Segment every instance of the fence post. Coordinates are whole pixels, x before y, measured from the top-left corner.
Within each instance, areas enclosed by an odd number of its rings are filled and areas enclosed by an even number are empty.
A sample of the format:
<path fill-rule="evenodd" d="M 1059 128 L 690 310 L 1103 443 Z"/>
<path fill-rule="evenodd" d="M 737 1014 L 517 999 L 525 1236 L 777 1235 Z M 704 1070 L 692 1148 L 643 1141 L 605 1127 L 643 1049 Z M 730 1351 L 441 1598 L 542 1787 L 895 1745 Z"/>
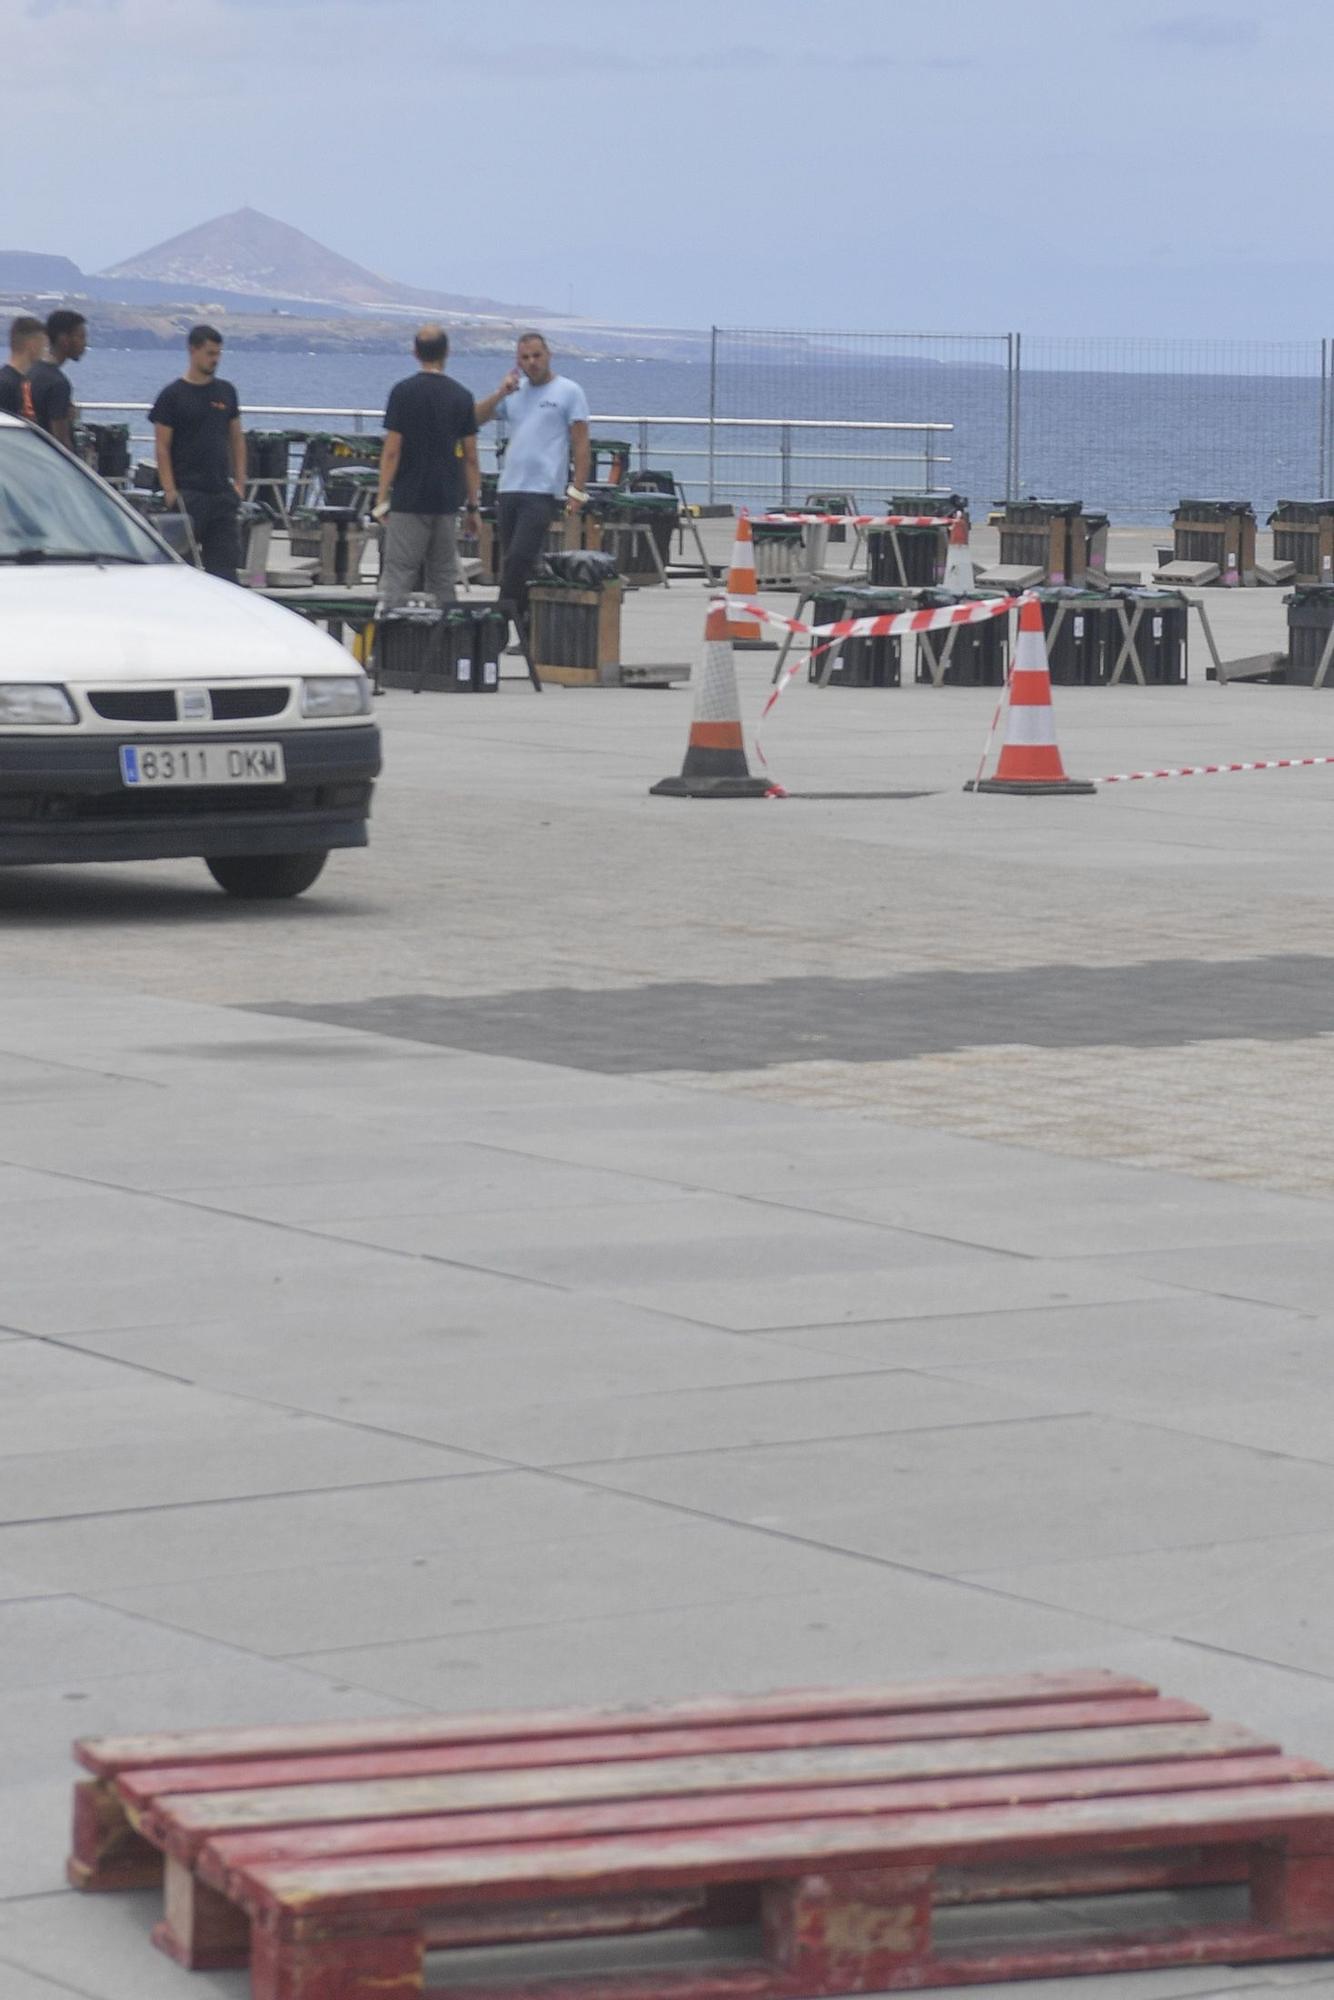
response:
<path fill-rule="evenodd" d="M 1329 428 L 1329 354 L 1330 342 L 1322 337 L 1321 348 L 1317 491 L 1317 498 L 1325 498 L 1326 486 Z"/>
<path fill-rule="evenodd" d="M 780 426 L 781 504 L 785 510 L 791 503 L 791 475 L 792 441 L 790 424 L 785 423 Z"/>
<path fill-rule="evenodd" d="M 1024 381 L 1024 335 L 1012 334 L 1014 342 L 1014 367 L 1010 373 L 1010 465 L 1006 470 L 1006 500 L 1017 500 L 1020 489 L 1020 465 L 1024 427 L 1022 420 L 1022 385 Z"/>
<path fill-rule="evenodd" d="M 715 427 L 717 411 L 717 356 L 718 330 L 716 326 L 711 326 L 708 416 L 709 420 L 708 439 L 708 478 L 707 497 L 710 504 L 715 502 Z"/>

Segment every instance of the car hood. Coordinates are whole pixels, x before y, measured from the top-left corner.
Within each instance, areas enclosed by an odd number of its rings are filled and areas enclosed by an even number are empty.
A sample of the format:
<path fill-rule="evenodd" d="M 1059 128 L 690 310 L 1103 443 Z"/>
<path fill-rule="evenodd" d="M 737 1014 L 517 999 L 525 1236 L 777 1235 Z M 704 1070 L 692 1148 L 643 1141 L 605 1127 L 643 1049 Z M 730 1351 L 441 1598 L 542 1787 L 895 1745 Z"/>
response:
<path fill-rule="evenodd" d="M 0 680 L 89 682 L 249 678 L 355 671 L 351 655 L 313 623 L 251 591 L 205 575 L 186 565 L 0 565 Z"/>

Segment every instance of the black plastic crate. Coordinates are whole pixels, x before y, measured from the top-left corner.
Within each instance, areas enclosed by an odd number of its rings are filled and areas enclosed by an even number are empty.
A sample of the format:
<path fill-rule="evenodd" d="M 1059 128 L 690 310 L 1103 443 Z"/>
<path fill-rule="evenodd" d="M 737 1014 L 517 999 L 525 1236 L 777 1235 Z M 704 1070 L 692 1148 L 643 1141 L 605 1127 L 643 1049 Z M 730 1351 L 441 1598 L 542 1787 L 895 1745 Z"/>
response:
<path fill-rule="evenodd" d="M 1187 679 L 1188 600 L 1177 591 L 1149 588 L 1127 588 L 1116 593 L 1132 620 L 1138 608 L 1141 612 L 1133 639 L 1147 685 L 1180 685 Z M 1133 668 L 1128 661 L 1121 684 L 1134 684 Z M 1109 662 L 1108 673 L 1113 672 L 1120 645 Z"/>
<path fill-rule="evenodd" d="M 102 479 L 119 480 L 129 478 L 131 471 L 130 427 L 126 424 L 89 423 L 79 426 L 86 445 L 85 458 Z"/>
<path fill-rule="evenodd" d="M 901 683 L 902 641 L 896 637 L 850 638 L 841 643 L 824 639 L 817 642 L 808 666 L 808 679 L 831 686 L 875 688 L 898 687 Z M 817 626 L 857 618 L 893 615 L 918 608 L 919 592 L 863 589 L 818 596 L 814 599 L 811 622 Z"/>
<path fill-rule="evenodd" d="M 1322 656 L 1331 631 L 1334 627 L 1334 585 L 1316 585 L 1296 590 L 1285 599 L 1288 613 L 1288 658 L 1287 678 L 1290 684 L 1314 685 Z M 1334 687 L 1334 669 L 1330 669 L 1323 684 L 1327 688 Z"/>
<path fill-rule="evenodd" d="M 1009 641 L 1009 619 L 1005 614 L 969 624 L 918 634 L 917 681 L 932 684 L 940 671 L 940 661 L 947 660 L 940 682 L 944 686 L 977 687 L 999 687 L 1005 683 Z M 997 592 L 974 592 L 962 597 L 940 590 L 921 594 L 923 608 L 941 608 L 968 602 L 994 601 Z"/>
<path fill-rule="evenodd" d="M 378 682 L 382 686 L 443 693 L 487 693 L 499 690 L 499 664 L 508 634 L 508 620 L 491 606 L 452 606 L 443 611 L 410 606 L 385 612 L 378 623 L 377 641 Z"/>
<path fill-rule="evenodd" d="M 1120 608 L 1116 599 L 1102 593 L 1094 594 L 1074 588 L 1054 588 L 1039 593 L 1052 685 L 1085 686 L 1105 684 L 1110 678 L 1125 637 Z"/>
<path fill-rule="evenodd" d="M 867 529 L 868 579 L 871 585 L 886 588 L 928 589 L 937 586 L 942 579 L 948 546 L 948 530 L 936 527 L 906 527 L 891 529 L 886 527 Z"/>

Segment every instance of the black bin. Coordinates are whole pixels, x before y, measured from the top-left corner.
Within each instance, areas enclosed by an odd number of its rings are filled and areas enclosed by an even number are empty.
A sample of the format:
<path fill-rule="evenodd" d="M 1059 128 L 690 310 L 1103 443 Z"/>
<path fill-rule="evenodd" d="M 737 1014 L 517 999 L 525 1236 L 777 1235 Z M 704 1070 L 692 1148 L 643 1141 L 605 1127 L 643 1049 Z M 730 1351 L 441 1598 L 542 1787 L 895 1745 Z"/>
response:
<path fill-rule="evenodd" d="M 1053 587 L 1039 592 L 1052 685 L 1086 686 L 1103 684 L 1110 679 L 1125 636 L 1118 602 L 1104 593 L 1094 594 L 1074 587 Z"/>
<path fill-rule="evenodd" d="M 247 481 L 262 483 L 261 497 L 285 508 L 287 502 L 291 441 L 288 432 L 245 432 Z"/>
<path fill-rule="evenodd" d="M 942 517 L 968 514 L 968 497 L 957 493 L 912 492 L 908 493 L 894 493 L 889 496 L 887 511 L 892 514 L 918 514 Z"/>
<path fill-rule="evenodd" d="M 1133 621 L 1137 610 L 1141 613 L 1134 631 L 1135 648 L 1148 685 L 1181 685 L 1187 679 L 1188 602 L 1181 593 L 1167 589 L 1145 588 L 1125 588 L 1114 593 L 1125 606 L 1128 615 Z M 1128 660 L 1120 684 L 1135 684 L 1134 668 Z M 1108 664 L 1108 676 L 1114 671 L 1120 643 Z"/>
<path fill-rule="evenodd" d="M 1334 627 L 1334 585 L 1314 585 L 1297 589 L 1284 600 L 1288 611 L 1288 662 L 1287 679 L 1290 684 L 1314 685 L 1326 644 Z M 1323 684 L 1327 688 L 1334 688 L 1334 667 L 1327 671 Z"/>
<path fill-rule="evenodd" d="M 823 650 L 813 650 L 808 669 L 808 679 L 831 686 L 874 688 L 898 687 L 901 683 L 901 640 L 892 636 L 816 642 Z M 820 626 L 851 619 L 896 614 L 918 608 L 919 595 L 916 591 L 857 589 L 815 597 L 811 623 Z"/>
<path fill-rule="evenodd" d="M 896 529 L 871 527 L 867 533 L 868 580 L 871 585 L 885 588 L 928 589 L 938 585 L 943 575 L 947 543 L 947 530 L 931 527 L 904 527 Z"/>
<path fill-rule="evenodd" d="M 967 687 L 999 687 L 1005 683 L 1008 653 L 1009 619 L 1004 614 L 973 623 L 918 634 L 917 680 L 922 683 L 934 683 L 939 675 L 941 685 Z M 961 597 L 940 590 L 921 593 L 922 608 L 942 608 L 965 602 L 993 601 L 1002 593 L 979 591 Z M 940 661 L 947 662 L 941 675 Z"/>
<path fill-rule="evenodd" d="M 87 440 L 87 461 L 102 479 L 121 480 L 129 477 L 131 470 L 130 427 L 126 424 L 89 423 L 81 427 Z"/>
<path fill-rule="evenodd" d="M 1296 566 L 1294 581 L 1297 587 L 1334 582 L 1334 497 L 1310 500 L 1280 500 L 1268 520 L 1273 530 L 1273 555 L 1277 562 L 1290 561 Z"/>
<path fill-rule="evenodd" d="M 499 664 L 508 633 L 508 620 L 491 605 L 453 605 L 441 611 L 433 607 L 408 606 L 384 612 L 379 622 L 377 637 L 378 683 L 383 686 L 442 693 L 485 693 L 499 690 Z"/>

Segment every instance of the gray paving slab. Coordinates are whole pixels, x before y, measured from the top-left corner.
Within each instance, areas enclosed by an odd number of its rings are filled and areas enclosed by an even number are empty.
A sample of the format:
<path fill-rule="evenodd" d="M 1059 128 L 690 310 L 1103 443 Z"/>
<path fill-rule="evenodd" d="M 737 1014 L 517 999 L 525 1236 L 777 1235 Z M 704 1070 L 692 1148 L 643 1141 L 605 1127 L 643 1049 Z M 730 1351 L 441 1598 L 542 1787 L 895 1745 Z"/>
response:
<path fill-rule="evenodd" d="M 79 1682 L 155 1671 L 205 1671 L 220 1659 L 220 1650 L 183 1633 L 160 1629 L 147 1620 L 70 1596 L 12 1600 L 0 1605 L 0 1691 L 44 1687 L 60 1676 Z"/>
<path fill-rule="evenodd" d="M 153 1442 L 151 1450 L 112 1443 L 90 1448 L 37 1451 L 0 1459 L 0 1524 L 158 1507 L 172 1509 L 210 1500 L 233 1499 L 323 1487 L 368 1486 L 392 1480 L 434 1480 L 451 1473 L 463 1475 L 477 1471 L 477 1458 L 425 1441 L 395 1437 L 350 1424 L 289 1411 L 254 1412 L 244 1424 L 193 1430 L 183 1427 Z"/>
<path fill-rule="evenodd" d="M 492 1404 L 507 1382 L 523 1382 L 525 1395 L 560 1399 L 675 1389 L 684 1380 L 699 1387 L 827 1374 L 828 1361 L 814 1352 L 763 1345 L 729 1330 L 693 1325 L 683 1319 L 525 1280 L 443 1266 L 433 1266 L 402 1309 L 390 1288 L 377 1287 L 375 1312 L 356 1291 L 345 1291 L 325 1309 L 284 1311 L 69 1336 L 73 1344 L 178 1373 L 208 1386 L 412 1435 L 418 1420 L 430 1426 L 459 1404 Z"/>
<path fill-rule="evenodd" d="M 951 1214 L 942 1217 L 940 1181 L 916 1188 L 875 1186 L 814 1192 L 810 1199 L 821 1212 L 874 1221 L 896 1228 L 946 1230 L 958 1240 L 1026 1255 L 1090 1256 L 1163 1250 L 1233 1247 L 1242 1242 L 1329 1241 L 1334 1230 L 1334 1210 L 1325 1202 L 1191 1179 L 1141 1168 L 1063 1161 L 1042 1169 L 1030 1165 L 1015 1185 L 994 1173 L 994 1163 L 970 1178 L 950 1182 Z"/>
<path fill-rule="evenodd" d="M 1086 1405 L 1106 1412 L 1284 1455 L 1330 1462 L 1334 1447 L 1323 1397 L 1312 1395 L 1312 1382 L 1323 1376 L 1334 1358 L 1334 1321 L 1292 1314 L 1285 1330 L 1269 1320 L 1228 1337 L 1218 1329 L 1165 1343 L 1149 1327 L 1107 1350 L 1086 1342 L 1078 1353 L 1020 1357 L 946 1371 L 951 1378 L 1007 1387 L 1039 1404 L 1049 1395 L 1052 1409 L 1082 1390 Z"/>
<path fill-rule="evenodd" d="M 1334 1615 L 1324 1583 L 1334 1551 L 1334 1537 L 1300 1533 L 1261 1539 L 1225 1540 L 1184 1549 L 1145 1551 L 1129 1555 L 1052 1564 L 1005 1566 L 985 1572 L 980 1580 L 1028 1599 L 1078 1610 L 1113 1602 L 1120 1621 L 1146 1630 L 1189 1639 L 1334 1679 Z"/>
<path fill-rule="evenodd" d="M 180 1967 L 152 1947 L 149 1935 L 162 1910 L 161 1895 L 147 1892 L 107 1898 L 59 1894 L 29 1895 L 0 1905 L 0 1955 L 27 1970 L 40 1965 L 40 1976 L 65 1986 L 82 2000 L 181 2000 L 183 1981 L 190 2000 L 249 2000 L 249 1971 L 183 1973 Z"/>
<path fill-rule="evenodd" d="M 690 1608 L 844 1587 L 857 1588 L 869 1566 L 854 1557 L 797 1546 L 741 1528 L 643 1509 L 608 1532 L 557 1541 L 538 1536 L 520 1542 L 492 1543 L 481 1565 L 473 1548 L 457 1544 L 445 1552 L 401 1561 L 322 1563 L 129 1590 L 96 1590 L 97 1600 L 133 1615 L 268 1656 L 307 1655 L 478 1631 L 510 1630 L 540 1644 L 540 1630 L 551 1625 L 669 1607 Z"/>
<path fill-rule="evenodd" d="M 1267 1242 L 1262 1240 L 1221 1245 L 1208 1250 L 1189 1249 L 1124 1253 L 1115 1259 L 1117 1268 L 1134 1271 L 1167 1284 L 1184 1284 L 1195 1290 L 1289 1306 L 1314 1314 L 1327 1309 L 1334 1296 L 1334 1243 Z"/>
<path fill-rule="evenodd" d="M 804 1444 L 708 1452 L 580 1469 L 612 1487 L 938 1572 L 976 1571 L 1006 1560 L 1049 1561 L 1191 1545 L 1281 1531 L 1296 1519 L 1309 1528 L 1334 1527 L 1334 1469 L 1094 1415 L 1057 1417 Z"/>
<path fill-rule="evenodd" d="M 68 1349 L 36 1338 L 9 1342 L 0 1354 L 0 1458 L 149 1444 L 164 1441 L 249 1433 L 257 1420 L 253 1403 L 166 1379 L 107 1355 Z"/>
<path fill-rule="evenodd" d="M 906 1370 L 867 1371 L 854 1366 L 848 1371 L 704 1388 L 664 1389 L 532 1401 L 495 1395 L 493 1385 L 479 1385 L 486 1400 L 455 1400 L 429 1416 L 433 1434 L 538 1467 L 636 1458 L 681 1452 L 993 1421 L 1088 1406 L 1088 1398 L 1073 1385 L 1064 1397 L 1055 1390 L 1013 1395 L 996 1386 L 974 1398 L 959 1395 L 939 1378 Z"/>
<path fill-rule="evenodd" d="M 650 1504 L 588 1485 L 517 1470 L 446 1479 L 332 1487 L 326 1491 L 285 1491 L 262 1497 L 122 1511 L 0 1527 L 0 1559 L 16 1576 L 39 1587 L 92 1595 L 96 1590 L 153 1583 L 193 1582 L 281 1567 L 301 1569 L 332 1560 L 372 1564 L 392 1551 L 401 1561 L 457 1548 L 484 1566 L 492 1549 L 601 1534 L 654 1518 Z"/>
<path fill-rule="evenodd" d="M 985 1590 L 963 1590 L 943 1579 L 867 1567 L 852 1588 L 845 1582 L 830 1589 L 562 1621 L 524 1632 L 471 1629 L 440 1639 L 326 1651 L 290 1660 L 376 1694 L 447 1710 L 482 1706 L 500 1674 L 515 1705 L 584 1700 L 602 1703 L 681 1696 L 725 1688 L 744 1692 L 776 1687 L 846 1683 L 868 1678 L 912 1678 L 945 1672 L 951 1659 L 957 1672 L 1021 1670 L 1059 1659 L 1072 1664 L 1115 1652 L 1123 1634 L 1104 1621 L 1019 1601 Z"/>
<path fill-rule="evenodd" d="M 643 1292 L 660 1281 L 675 1284 L 768 1280 L 815 1275 L 893 1269 L 954 1258 L 961 1269 L 983 1269 L 998 1261 L 984 1251 L 945 1247 L 933 1238 L 879 1225 L 834 1219 L 713 1194 L 676 1194 L 665 1202 L 537 1208 L 512 1207 L 454 1218 L 443 1214 L 321 1226 L 321 1233 L 506 1272 L 550 1284 L 607 1292 L 628 1284 Z"/>
<path fill-rule="evenodd" d="M 466 1141 L 432 1147 L 426 1159 L 422 1147 L 406 1171 L 395 1173 L 391 1168 L 369 1175 L 348 1155 L 346 1177 L 188 1190 L 192 1199 L 209 1208 L 268 1221 L 322 1226 L 337 1234 L 336 1225 L 440 1217 L 455 1218 L 490 1209 L 568 1207 L 662 1201 L 677 1192 L 668 1183 L 645 1176 L 574 1167 Z M 349 1238 L 375 1240 L 348 1229 Z"/>
<path fill-rule="evenodd" d="M 1304 1335 L 1308 1317 L 1292 1309 L 1188 1293 L 1163 1293 L 1159 1296 L 1102 1303 L 1027 1304 L 908 1318 L 784 1329 L 755 1336 L 764 1346 L 824 1355 L 843 1368 L 858 1365 L 931 1370 L 980 1369 L 979 1379 L 1002 1379 L 1009 1364 L 1036 1363 L 1030 1382 L 1042 1379 L 1041 1362 L 1049 1356 L 1053 1364 L 1050 1379 L 1059 1395 L 1068 1362 L 1076 1382 L 1082 1382 L 1084 1357 L 1088 1357 L 1088 1401 L 1098 1396 L 1098 1371 L 1105 1365 L 1131 1396 L 1135 1394 L 1135 1360 L 1139 1352 L 1171 1368 L 1173 1355 L 1198 1356 L 1202 1376 L 1210 1367 L 1213 1348 L 1233 1341 L 1283 1344 Z"/>
<path fill-rule="evenodd" d="M 620 1300 L 689 1320 L 741 1332 L 903 1318 L 1083 1303 L 1094 1305 L 1120 1300 L 1159 1300 L 1171 1295 L 1166 1287 L 1103 1263 L 1011 1258 L 944 1242 L 936 1245 L 935 1257 L 886 1269 L 809 1275 L 716 1279 L 710 1284 L 666 1281 L 644 1286 L 626 1282 L 607 1287 Z"/>

